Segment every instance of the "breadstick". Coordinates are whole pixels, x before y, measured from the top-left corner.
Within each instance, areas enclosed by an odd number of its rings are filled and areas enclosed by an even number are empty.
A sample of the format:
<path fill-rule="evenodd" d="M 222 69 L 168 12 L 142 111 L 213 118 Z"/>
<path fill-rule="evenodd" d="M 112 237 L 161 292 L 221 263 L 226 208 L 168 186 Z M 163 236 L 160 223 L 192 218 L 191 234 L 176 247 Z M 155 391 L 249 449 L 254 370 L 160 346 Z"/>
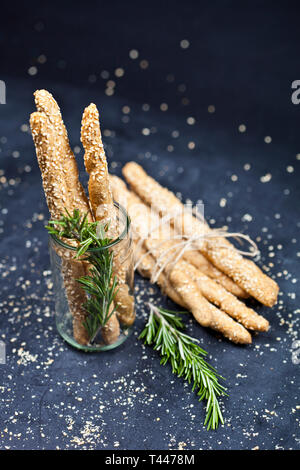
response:
<path fill-rule="evenodd" d="M 63 258 L 61 270 L 63 278 L 67 298 L 73 321 L 73 335 L 75 340 L 82 345 L 87 345 L 89 342 L 89 338 L 87 330 L 84 325 L 84 323 L 87 314 L 83 306 L 87 299 L 84 290 L 80 288 L 76 279 L 86 275 L 85 267 L 84 263 L 72 259 L 68 260 Z"/>
<path fill-rule="evenodd" d="M 190 276 L 189 272 L 186 268 L 189 264 L 179 259 L 175 264 L 171 262 L 166 265 L 165 270 L 166 275 L 176 292 L 181 296 L 184 303 L 191 312 L 200 325 L 205 327 L 209 327 L 218 331 L 233 342 L 243 344 L 250 344 L 252 340 L 249 332 L 241 325 L 237 323 L 223 312 L 210 303 L 205 297 L 197 282 Z M 148 238 L 145 242 L 147 249 L 150 249 L 156 261 L 160 256 L 163 263 L 164 261 L 163 252 L 172 246 L 172 240 L 166 240 L 162 245 L 162 240 Z M 217 286 L 217 284 L 205 276 L 206 278 Z"/>
<path fill-rule="evenodd" d="M 184 252 L 183 257 L 185 260 L 197 268 L 209 277 L 213 279 L 224 287 L 228 291 L 234 295 L 240 298 L 247 298 L 250 296 L 244 290 L 235 283 L 232 279 L 222 272 L 217 269 L 208 259 L 195 249 L 196 250 L 188 251 Z"/>
<path fill-rule="evenodd" d="M 170 279 L 178 293 L 179 293 L 197 321 L 202 325 L 211 328 L 220 332 L 231 341 L 235 343 L 246 344 L 250 344 L 252 340 L 250 333 L 245 328 L 209 302 L 200 293 L 195 284 L 182 267 L 181 263 L 179 263 L 170 271 Z M 203 323 L 203 312 L 205 312 L 205 317 Z"/>
<path fill-rule="evenodd" d="M 116 258 L 114 272 L 117 278 L 118 282 L 117 290 L 115 298 L 115 302 L 117 311 L 117 316 L 121 323 L 127 326 L 131 326 L 134 322 L 135 318 L 134 297 L 130 293 L 129 287 L 126 281 L 126 268 L 120 263 L 118 263 L 118 258 Z"/>
<path fill-rule="evenodd" d="M 180 261 L 180 268 L 188 274 L 198 286 L 202 294 L 206 299 L 214 304 L 233 318 L 242 324 L 248 329 L 259 331 L 268 331 L 269 327 L 269 322 L 263 317 L 257 314 L 255 311 L 248 307 L 220 285 L 201 272 L 193 266 L 184 261 Z"/>
<path fill-rule="evenodd" d="M 238 343 L 247 344 L 251 343 L 251 336 L 244 327 L 233 320 L 228 320 L 226 313 L 213 306 L 210 302 L 216 303 L 216 298 L 212 293 L 211 298 L 207 299 L 207 288 L 205 280 L 211 285 L 215 285 L 216 289 L 223 288 L 203 274 L 199 273 L 202 280 L 201 284 L 198 283 L 198 276 L 192 276 L 189 271 L 198 271 L 182 259 L 175 263 L 171 261 L 164 268 L 166 275 L 172 283 L 173 287 L 181 297 L 198 322 L 203 326 L 210 327 L 219 331 L 225 336 L 234 342 Z M 172 240 L 165 240 L 163 245 L 160 240 L 150 238 L 144 241 L 147 249 L 150 250 L 156 260 L 160 258 L 162 263 L 165 261 L 164 256 L 165 250 L 172 248 L 174 245 Z M 170 256 L 170 252 L 165 256 Z"/>
<path fill-rule="evenodd" d="M 60 163 L 56 143 L 56 132 L 46 116 L 43 113 L 35 112 L 31 114 L 30 119 L 31 130 L 35 146 L 38 163 L 41 171 L 43 186 L 48 207 L 50 212 L 51 218 L 55 220 L 60 218 L 66 206 L 69 206 L 69 201 L 66 183 Z"/>
<path fill-rule="evenodd" d="M 102 327 L 101 331 L 103 340 L 107 344 L 112 344 L 117 341 L 120 335 L 120 327 L 116 312 L 114 312 L 103 327 Z M 113 302 L 110 308 L 110 312 L 113 310 L 114 306 Z"/>
<path fill-rule="evenodd" d="M 113 238 L 117 237 L 116 215 L 110 185 L 107 167 L 107 162 L 102 141 L 99 120 L 99 114 L 95 104 L 90 104 L 84 111 L 82 119 L 81 136 L 81 140 L 85 149 L 84 161 L 86 169 L 89 174 L 89 195 L 94 216 L 97 220 L 105 223 L 109 222 L 108 234 Z M 129 288 L 122 273 L 122 264 L 118 258 L 117 250 L 114 253 L 114 272 L 118 280 L 118 289 L 116 293 L 115 300 L 117 311 L 117 315 L 121 322 L 128 326 L 132 325 L 135 319 L 134 300 L 133 296 L 129 293 Z"/>
<path fill-rule="evenodd" d="M 85 150 L 84 160 L 86 169 L 89 175 L 89 196 L 94 216 L 98 221 L 109 221 L 113 217 L 114 211 L 113 201 L 108 177 L 107 162 L 102 141 L 99 120 L 99 114 L 96 105 L 92 103 L 84 111 L 82 119 L 81 134 L 81 140 Z"/>
<path fill-rule="evenodd" d="M 72 211 L 72 203 L 70 199 L 66 181 L 63 170 L 60 163 L 61 158 L 60 149 L 57 145 L 57 133 L 50 121 L 44 113 L 36 112 L 31 114 L 30 121 L 32 134 L 35 145 L 38 162 L 41 170 L 43 185 L 47 203 L 50 213 L 52 219 L 55 220 L 60 218 L 65 209 Z M 80 344 L 87 344 L 88 341 L 86 329 L 83 325 L 85 318 L 85 312 L 81 306 L 86 300 L 86 296 L 76 281 L 81 275 L 84 275 L 84 265 L 62 256 L 62 271 L 67 299 L 73 319 L 73 332 L 75 340 Z"/>
<path fill-rule="evenodd" d="M 154 179 L 147 175 L 140 165 L 134 162 L 126 163 L 123 169 L 123 173 L 127 181 L 137 194 L 150 206 L 163 216 L 172 213 L 176 211 L 176 216 L 173 221 L 175 228 L 186 236 L 191 236 L 196 234 L 208 236 L 204 239 L 197 241 L 197 245 L 202 254 L 206 257 L 219 269 L 230 277 L 243 289 L 266 306 L 272 306 L 276 303 L 278 292 L 278 285 L 270 278 L 264 274 L 252 261 L 244 259 L 237 251 L 230 242 L 223 237 L 215 237 L 208 238 L 209 235 L 216 235 L 207 225 L 191 215 L 184 212 L 184 206 L 174 194 L 161 186 Z M 185 215 L 178 215 L 178 211 Z"/>
<path fill-rule="evenodd" d="M 165 287 L 165 292 L 173 301 L 192 312 L 193 315 L 198 323 L 205 327 L 209 327 L 218 331 L 233 342 L 243 344 L 251 344 L 251 336 L 243 326 L 237 323 L 220 310 L 207 301 L 199 289 L 196 282 L 189 276 L 187 271 L 183 268 L 187 263 L 179 261 L 175 265 L 171 267 L 167 275 L 161 273 L 158 280 L 158 284 L 162 283 Z M 152 256 L 147 254 L 146 258 L 148 262 L 147 268 L 145 269 L 142 262 L 141 274 L 150 277 L 155 264 L 155 259 L 152 263 L 148 261 Z"/>
<path fill-rule="evenodd" d="M 34 93 L 36 106 L 38 111 L 45 114 L 53 127 L 53 132 L 55 136 L 55 141 L 57 166 L 59 166 L 65 182 L 66 193 L 69 199 L 70 204 L 69 208 L 73 214 L 73 209 L 79 209 L 82 214 L 88 213 L 88 220 L 92 221 L 92 216 L 87 197 L 79 180 L 78 169 L 74 155 L 71 149 L 66 128 L 63 121 L 59 106 L 51 94 L 45 90 L 38 90 Z M 64 213 L 64 206 L 62 209 Z"/>
<path fill-rule="evenodd" d="M 172 261 L 166 266 L 166 269 L 172 269 L 179 266 L 181 271 L 185 271 L 189 276 L 197 285 L 202 295 L 208 300 L 220 308 L 226 313 L 241 323 L 247 328 L 258 331 L 267 331 L 269 327 L 268 321 L 263 317 L 259 315 L 253 310 L 248 307 L 220 285 L 201 272 L 192 265 L 181 259 L 174 264 Z M 175 257 L 177 252 L 176 241 L 165 239 L 162 245 L 161 240 L 151 239 L 151 238 L 145 241 L 145 245 L 152 253 L 155 258 L 164 257 L 164 253 L 168 250 L 168 257 L 172 253 Z"/>

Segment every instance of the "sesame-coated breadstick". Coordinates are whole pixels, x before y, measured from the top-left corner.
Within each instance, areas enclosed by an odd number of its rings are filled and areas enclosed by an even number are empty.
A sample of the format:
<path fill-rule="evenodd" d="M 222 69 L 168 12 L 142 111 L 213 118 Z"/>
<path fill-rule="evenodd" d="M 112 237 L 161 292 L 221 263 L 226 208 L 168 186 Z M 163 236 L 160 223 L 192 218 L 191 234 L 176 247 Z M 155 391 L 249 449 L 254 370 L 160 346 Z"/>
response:
<path fill-rule="evenodd" d="M 202 272 L 223 286 L 227 291 L 240 298 L 248 298 L 249 296 L 244 290 L 235 283 L 232 279 L 222 272 L 217 268 L 203 255 L 198 250 L 194 249 L 189 251 L 184 252 L 183 257 L 186 261 L 194 266 Z"/>
<path fill-rule="evenodd" d="M 87 329 L 84 327 L 83 323 L 86 318 L 86 312 L 83 306 L 87 299 L 85 292 L 78 284 L 77 279 L 78 279 L 86 275 L 86 267 L 83 262 L 70 259 L 62 258 L 62 265 L 61 269 L 67 298 L 73 321 L 73 335 L 75 340 L 82 345 L 87 345 L 89 342 L 89 337 Z"/>
<path fill-rule="evenodd" d="M 53 125 L 45 114 L 40 112 L 31 113 L 30 122 L 32 134 L 36 149 L 37 159 L 40 167 L 45 195 L 50 214 L 53 221 L 59 219 L 65 208 L 72 212 L 73 208 L 72 203 L 74 200 L 70 194 L 61 164 L 61 148 L 58 144 L 57 133 Z M 85 274 L 85 267 L 83 263 L 69 259 L 62 254 L 62 273 L 69 306 L 73 319 L 73 332 L 75 340 L 80 344 L 84 345 L 88 343 L 87 332 L 83 324 L 86 314 L 81 305 L 86 301 L 86 295 L 75 280 Z"/>
<path fill-rule="evenodd" d="M 101 136 L 99 120 L 99 114 L 96 105 L 92 103 L 85 109 L 82 117 L 81 136 L 81 140 L 85 150 L 84 159 L 85 166 L 89 176 L 89 196 L 94 216 L 99 221 L 106 221 L 113 217 L 114 208 L 108 175 L 107 162 Z"/>
<path fill-rule="evenodd" d="M 192 265 L 184 261 L 180 261 L 181 270 L 185 269 L 188 274 L 198 286 L 202 294 L 205 298 L 245 326 L 248 329 L 259 331 L 268 331 L 269 327 L 269 323 L 265 318 L 258 314 L 217 283 L 215 282 Z"/>
<path fill-rule="evenodd" d="M 227 338 L 236 343 L 247 344 L 251 343 L 251 335 L 244 327 L 232 319 L 228 317 L 227 313 L 220 310 L 209 302 L 217 303 L 215 297 L 211 294 L 211 298 L 207 299 L 206 293 L 207 287 L 203 289 L 203 284 L 215 285 L 216 288 L 223 288 L 199 271 L 199 275 L 202 281 L 200 285 L 198 282 L 198 276 L 194 274 L 194 270 L 198 271 L 182 259 L 175 263 L 170 261 L 164 269 L 166 275 L 173 287 L 182 298 L 184 302 L 195 318 L 202 326 L 209 327 L 219 331 Z M 172 249 L 174 240 L 166 240 L 162 243 L 163 240 L 148 238 L 145 242 L 146 248 L 151 251 L 153 256 L 156 261 L 160 258 L 161 262 L 164 263 L 164 254 L 166 249 Z M 193 276 L 189 273 L 191 268 Z"/>
<path fill-rule="evenodd" d="M 135 320 L 134 297 L 130 292 L 129 287 L 127 283 L 126 274 L 127 269 L 119 261 L 117 256 L 114 265 L 114 272 L 117 278 L 118 282 L 117 290 L 115 298 L 115 303 L 117 307 L 117 316 L 121 323 L 127 326 L 131 326 Z"/>
<path fill-rule="evenodd" d="M 60 166 L 65 183 L 66 190 L 70 203 L 69 208 L 73 214 L 73 209 L 79 209 L 82 214 L 88 213 L 88 220 L 92 220 L 92 216 L 87 197 L 79 180 L 78 169 L 74 155 L 71 149 L 66 128 L 63 121 L 59 106 L 51 94 L 45 90 L 38 90 L 34 93 L 36 106 L 38 111 L 45 114 L 53 127 L 55 137 L 56 155 L 57 164 Z"/>
<path fill-rule="evenodd" d="M 225 313 L 206 300 L 197 290 L 197 287 L 185 270 L 182 267 L 181 263 L 179 263 L 170 271 L 170 280 L 177 291 L 182 297 L 195 318 L 201 325 L 209 327 L 220 332 L 232 342 L 240 344 L 250 344 L 252 340 L 250 333 L 240 324 L 236 322 Z M 208 324 L 203 324 L 203 312 L 206 312 L 208 320 Z M 195 298 L 195 293 L 199 293 Z"/>
<path fill-rule="evenodd" d="M 105 343 L 109 345 L 110 344 L 112 344 L 116 342 L 120 335 L 120 327 L 118 319 L 115 313 L 115 311 L 110 317 L 104 326 L 102 327 L 101 331 L 102 337 Z M 114 309 L 114 304 L 113 301 L 110 307 L 110 312 Z"/>
<path fill-rule="evenodd" d="M 81 134 L 81 140 L 85 150 L 84 159 L 86 169 L 89 174 L 89 196 L 94 216 L 99 221 L 103 223 L 109 222 L 108 232 L 112 238 L 117 238 L 116 213 L 111 191 L 107 166 L 107 162 L 102 141 L 99 120 L 99 114 L 96 105 L 91 103 L 84 111 L 82 119 Z M 120 321 L 124 324 L 128 326 L 132 325 L 135 318 L 134 299 L 129 290 L 122 268 L 122 263 L 118 258 L 117 249 L 114 254 L 114 273 L 118 280 L 118 287 L 115 298 L 115 301 L 117 313 L 114 313 L 111 318 L 117 315 Z"/>
<path fill-rule="evenodd" d="M 196 242 L 202 254 L 206 257 L 219 269 L 230 277 L 243 289 L 266 306 L 272 306 L 276 303 L 278 292 L 278 284 L 263 273 L 252 261 L 244 259 L 233 246 L 230 242 L 223 237 L 215 237 L 213 231 L 204 223 L 194 217 L 190 214 L 186 215 L 186 210 L 183 217 L 183 214 L 184 206 L 174 194 L 163 187 L 152 178 L 148 176 L 141 166 L 134 162 L 126 163 L 123 169 L 123 173 L 127 181 L 134 190 L 146 203 L 163 216 L 177 212 L 173 220 L 175 228 L 188 237 L 196 234 L 205 235 L 207 237 Z"/>
<path fill-rule="evenodd" d="M 41 171 L 43 186 L 49 211 L 52 219 L 55 220 L 59 219 L 64 211 L 65 207 L 69 207 L 69 196 L 65 180 L 58 155 L 58 150 L 56 144 L 56 133 L 52 125 L 44 113 L 35 112 L 30 115 L 30 123 L 32 135 L 34 141 L 38 163 Z"/>
<path fill-rule="evenodd" d="M 242 302 L 216 282 L 204 274 L 192 265 L 181 259 L 174 264 L 171 262 L 167 265 L 166 270 L 178 266 L 180 267 L 181 271 L 185 271 L 190 278 L 197 284 L 198 288 L 203 296 L 233 318 L 243 324 L 246 328 L 258 331 L 267 331 L 269 327 L 268 321 L 263 317 L 259 315 L 253 310 L 249 308 Z M 168 250 L 168 256 L 173 253 L 176 258 L 176 241 L 172 240 L 167 240 L 165 236 L 165 241 L 158 240 L 149 238 L 145 243 L 146 247 L 150 250 L 155 258 L 164 257 L 164 253 Z"/>

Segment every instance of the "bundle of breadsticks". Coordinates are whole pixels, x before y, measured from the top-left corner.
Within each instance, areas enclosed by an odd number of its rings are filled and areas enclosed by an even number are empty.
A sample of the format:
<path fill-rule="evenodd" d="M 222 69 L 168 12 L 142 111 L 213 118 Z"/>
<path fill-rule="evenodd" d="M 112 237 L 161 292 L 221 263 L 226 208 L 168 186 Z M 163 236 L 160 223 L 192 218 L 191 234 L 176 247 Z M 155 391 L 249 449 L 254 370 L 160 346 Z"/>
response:
<path fill-rule="evenodd" d="M 146 173 L 141 166 L 134 162 L 129 162 L 123 169 L 123 174 L 131 189 L 130 191 L 122 179 L 111 175 L 111 180 L 114 199 L 125 206 L 131 218 L 134 231 L 136 248 L 135 253 L 137 270 L 144 276 L 156 281 L 163 291 L 175 302 L 191 312 L 200 325 L 216 330 L 235 343 L 248 344 L 253 340 L 249 331 L 267 331 L 270 323 L 239 299 L 251 296 L 270 308 L 276 303 L 278 292 L 278 285 L 260 270 L 252 261 L 245 259 L 235 247 L 223 236 L 218 235 L 204 222 L 185 210 L 180 200 L 171 192 L 164 188 Z M 178 257 L 178 239 L 188 240 L 193 237 L 193 249 L 179 252 Z M 167 228 L 163 222 L 165 216 L 172 226 Z"/>
<path fill-rule="evenodd" d="M 89 200 L 79 180 L 77 164 L 68 139 L 67 131 L 62 118 L 59 106 L 51 94 L 45 90 L 37 90 L 34 94 L 37 111 L 30 115 L 30 124 L 38 161 L 42 176 L 43 186 L 50 215 L 52 220 L 58 220 L 67 209 L 71 215 L 76 208 L 83 214 L 87 214 L 89 221 L 109 222 L 110 238 L 117 238 L 114 207 L 109 179 L 106 159 L 101 136 L 98 110 L 93 103 L 85 109 L 82 118 L 81 139 L 85 150 L 84 161 L 86 169 L 89 175 Z M 78 344 L 87 345 L 91 342 L 84 324 L 87 313 L 83 306 L 86 301 L 86 294 L 77 281 L 80 277 L 89 273 L 90 266 L 86 261 L 72 257 L 69 250 L 61 248 L 57 250 L 62 260 L 62 275 L 69 307 L 73 321 L 73 335 Z M 115 343 L 120 333 L 120 323 L 131 326 L 135 317 L 133 297 L 129 293 L 129 289 L 117 257 L 114 257 L 114 270 L 118 280 L 118 289 L 114 300 L 116 310 L 102 329 L 102 337 L 107 344 Z"/>

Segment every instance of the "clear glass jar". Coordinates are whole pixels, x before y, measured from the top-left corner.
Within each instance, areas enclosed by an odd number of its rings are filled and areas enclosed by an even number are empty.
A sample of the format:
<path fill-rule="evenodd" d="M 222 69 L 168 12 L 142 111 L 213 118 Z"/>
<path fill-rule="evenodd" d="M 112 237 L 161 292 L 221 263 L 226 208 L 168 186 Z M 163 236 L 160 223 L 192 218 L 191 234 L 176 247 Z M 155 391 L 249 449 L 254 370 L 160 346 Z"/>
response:
<path fill-rule="evenodd" d="M 114 240 L 104 247 L 90 248 L 80 259 L 74 259 L 76 248 L 52 235 L 49 238 L 49 248 L 55 299 L 56 326 L 59 333 L 69 344 L 83 351 L 102 351 L 114 348 L 123 343 L 130 334 L 135 319 L 133 253 L 132 240 L 130 226 L 130 220 L 126 212 L 122 207 L 115 203 L 119 237 Z M 109 308 L 109 296 L 87 294 L 78 279 L 91 275 L 91 269 L 95 269 L 94 259 L 102 264 L 112 257 L 113 275 L 111 279 L 115 278 L 116 287 L 110 292 L 114 293 L 114 299 Z M 95 307 L 92 315 L 86 311 L 85 304 L 91 299 L 96 300 L 99 308 Z M 87 260 L 87 256 L 93 260 L 92 264 Z M 111 286 L 112 282 L 105 284 Z"/>

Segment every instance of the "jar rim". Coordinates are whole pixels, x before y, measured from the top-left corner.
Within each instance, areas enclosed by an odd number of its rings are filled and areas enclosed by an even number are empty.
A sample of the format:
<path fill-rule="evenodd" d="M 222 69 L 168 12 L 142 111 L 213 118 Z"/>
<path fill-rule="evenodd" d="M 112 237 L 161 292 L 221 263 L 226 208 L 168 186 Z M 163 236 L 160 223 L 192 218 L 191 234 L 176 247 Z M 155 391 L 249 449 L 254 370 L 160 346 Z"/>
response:
<path fill-rule="evenodd" d="M 113 240 L 108 244 L 104 246 L 91 248 L 88 248 L 86 252 L 94 253 L 96 252 L 103 251 L 116 245 L 124 239 L 128 233 L 130 228 L 131 222 L 130 218 L 127 212 L 123 206 L 115 201 L 114 202 L 114 206 L 118 208 L 123 215 L 125 219 L 125 227 L 121 234 L 114 240 Z M 51 233 L 50 232 L 50 236 L 54 241 L 56 243 L 63 247 L 72 251 L 76 251 L 77 247 L 72 246 L 66 243 L 60 239 L 55 235 Z"/>

